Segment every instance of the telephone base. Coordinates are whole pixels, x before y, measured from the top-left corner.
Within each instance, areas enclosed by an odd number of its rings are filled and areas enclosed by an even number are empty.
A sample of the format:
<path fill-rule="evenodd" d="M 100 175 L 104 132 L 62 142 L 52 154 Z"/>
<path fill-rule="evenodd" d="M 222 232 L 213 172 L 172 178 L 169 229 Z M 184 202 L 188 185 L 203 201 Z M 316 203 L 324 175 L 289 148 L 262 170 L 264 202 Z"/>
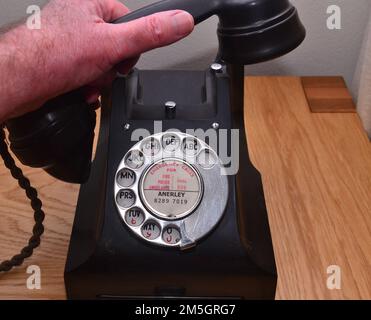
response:
<path fill-rule="evenodd" d="M 89 181 L 81 186 L 65 271 L 66 292 L 69 299 L 99 299 L 172 298 L 202 298 L 275 299 L 277 277 L 273 250 L 261 179 L 260 175 L 249 160 L 242 115 L 237 112 L 231 113 L 230 102 L 236 92 L 231 86 L 233 76 L 226 72 L 172 71 L 137 71 L 125 78 L 117 79 L 114 84 L 111 98 L 104 102 L 111 107 L 103 108 L 98 146 Z M 182 250 L 152 245 L 133 235 L 124 224 L 115 207 L 113 186 L 115 182 L 116 170 L 125 153 L 135 144 L 130 138 L 135 130 L 142 128 L 152 132 L 154 121 L 161 121 L 163 131 L 175 128 L 183 132 L 190 128 L 222 130 L 240 129 L 239 172 L 228 176 L 229 196 L 223 216 L 215 228 L 190 249 Z M 169 117 L 160 104 L 165 100 L 177 101 L 177 111 L 174 117 Z"/>

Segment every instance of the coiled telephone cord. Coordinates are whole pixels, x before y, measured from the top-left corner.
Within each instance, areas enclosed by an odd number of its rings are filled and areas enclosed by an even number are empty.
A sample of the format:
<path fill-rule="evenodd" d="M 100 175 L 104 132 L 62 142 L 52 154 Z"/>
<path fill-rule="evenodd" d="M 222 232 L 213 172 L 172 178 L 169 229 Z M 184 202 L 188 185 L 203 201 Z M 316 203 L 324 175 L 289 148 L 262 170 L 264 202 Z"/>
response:
<path fill-rule="evenodd" d="M 2 125 L 0 128 L 0 153 L 4 161 L 5 166 L 8 168 L 12 176 L 17 180 L 20 187 L 24 190 L 27 197 L 31 201 L 31 206 L 34 211 L 34 216 L 35 224 L 33 228 L 33 235 L 29 240 L 27 245 L 21 250 L 19 254 L 13 256 L 10 260 L 6 260 L 0 263 L 0 272 L 5 272 L 9 271 L 14 267 L 22 265 L 25 259 L 30 257 L 33 253 L 34 249 L 40 245 L 41 240 L 41 236 L 44 232 L 44 228 L 43 223 L 45 215 L 42 209 L 42 203 L 38 196 L 36 189 L 32 187 L 29 180 L 23 174 L 22 170 L 16 165 L 14 160 L 9 152 L 3 127 Z"/>

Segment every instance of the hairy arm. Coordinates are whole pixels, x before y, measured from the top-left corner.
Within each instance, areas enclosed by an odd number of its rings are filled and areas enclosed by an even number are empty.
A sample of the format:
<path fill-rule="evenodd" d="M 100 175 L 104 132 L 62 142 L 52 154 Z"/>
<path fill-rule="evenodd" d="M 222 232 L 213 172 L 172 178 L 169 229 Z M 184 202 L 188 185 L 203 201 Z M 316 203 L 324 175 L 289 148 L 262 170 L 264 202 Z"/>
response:
<path fill-rule="evenodd" d="M 101 87 L 112 81 L 118 68 L 123 73 L 129 71 L 136 62 L 140 54 L 146 51 L 172 43 L 188 35 L 193 29 L 193 19 L 191 15 L 182 11 L 171 11 L 160 13 L 121 25 L 115 25 L 107 23 L 127 13 L 128 9 L 122 4 L 116 0 L 53 0 L 41 11 L 41 29 L 30 30 L 24 23 L 0 36 L 0 123 L 9 118 L 21 115 L 36 109 L 48 100 L 61 94 L 83 86 L 87 99 L 93 103 L 98 97 Z"/>
<path fill-rule="evenodd" d="M 35 42 L 41 45 L 40 40 L 35 39 L 41 36 L 41 33 L 32 33 L 22 25 L 8 32 L 0 38 L 0 121 L 15 115 L 21 114 L 28 109 L 28 104 L 31 111 L 38 103 L 43 103 L 41 96 L 40 102 L 37 101 L 41 95 L 40 92 L 45 85 L 40 85 L 43 81 L 42 77 L 44 63 L 43 56 L 38 53 L 37 45 L 32 43 Z"/>

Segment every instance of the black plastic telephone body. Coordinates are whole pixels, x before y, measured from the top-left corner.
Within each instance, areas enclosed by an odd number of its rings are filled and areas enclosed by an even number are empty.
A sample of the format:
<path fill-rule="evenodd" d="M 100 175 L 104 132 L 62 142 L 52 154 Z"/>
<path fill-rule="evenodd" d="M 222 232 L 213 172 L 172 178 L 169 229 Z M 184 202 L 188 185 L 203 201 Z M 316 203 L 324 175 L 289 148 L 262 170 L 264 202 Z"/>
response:
<path fill-rule="evenodd" d="M 81 186 L 65 272 L 66 291 L 68 298 L 192 297 L 221 297 L 274 299 L 277 276 L 266 208 L 260 174 L 249 161 L 243 116 L 244 65 L 273 59 L 296 48 L 305 38 L 305 30 L 299 20 L 296 9 L 286 0 L 166 0 L 138 10 L 114 22 L 123 23 L 156 12 L 173 9 L 184 9 L 191 13 L 197 24 L 215 14 L 221 19 L 218 28 L 219 46 L 218 61 L 224 68 L 220 71 L 135 71 L 126 77 L 117 79 L 113 86 L 111 96 L 103 99 L 100 134 L 95 159 L 91 169 L 90 164 L 95 122 L 95 112 L 83 102 L 77 91 L 55 99 L 36 112 L 8 122 L 12 150 L 24 164 L 42 168 L 61 180 L 78 183 L 87 182 Z M 124 155 L 135 144 L 130 139 L 132 131 L 138 128 L 153 130 L 153 120 L 162 120 L 163 131 L 173 127 L 183 132 L 190 128 L 210 129 L 213 123 L 219 123 L 219 129 L 240 129 L 239 171 L 236 175 L 228 176 L 229 196 L 224 215 L 215 229 L 191 249 L 183 251 L 177 249 L 154 246 L 135 237 L 126 229 L 115 208 L 113 187 L 117 168 Z M 173 119 L 168 119 L 162 102 L 168 97 L 166 101 L 176 97 L 178 111 Z M 205 105 L 205 89 L 212 98 L 207 107 L 211 111 L 203 113 L 197 109 Z M 187 103 L 190 91 L 199 104 Z M 146 103 L 138 105 L 133 97 L 141 96 Z M 156 86 L 143 85 L 150 82 L 156 78 Z M 130 125 L 124 130 L 125 123 Z M 184 91 L 184 82 L 188 88 Z"/>

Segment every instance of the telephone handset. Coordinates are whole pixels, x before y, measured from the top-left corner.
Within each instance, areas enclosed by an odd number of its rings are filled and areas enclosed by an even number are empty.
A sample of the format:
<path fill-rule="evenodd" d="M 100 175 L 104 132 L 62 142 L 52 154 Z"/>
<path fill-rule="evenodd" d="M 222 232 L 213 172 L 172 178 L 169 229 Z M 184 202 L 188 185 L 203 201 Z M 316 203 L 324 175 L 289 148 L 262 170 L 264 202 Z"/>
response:
<path fill-rule="evenodd" d="M 260 175 L 249 159 L 245 134 L 243 107 L 244 65 L 270 60 L 291 51 L 304 40 L 305 30 L 299 19 L 296 9 L 286 0 L 164 0 L 133 12 L 112 23 L 124 23 L 156 12 L 180 8 L 191 13 L 197 24 L 213 15 L 219 15 L 218 35 L 219 43 L 218 58 L 207 71 L 148 71 L 136 70 L 114 82 L 110 95 L 103 97 L 100 134 L 95 159 L 91 165 L 91 159 L 95 122 L 95 111 L 84 102 L 78 90 L 53 99 L 37 111 L 7 122 L 12 150 L 24 165 L 43 168 L 56 178 L 81 185 L 65 272 L 65 281 L 68 298 L 149 297 L 215 297 L 274 298 L 277 276 L 262 185 Z M 207 139 L 187 132 L 191 128 L 212 131 L 216 136 L 223 131 L 227 132 L 227 148 L 233 129 L 239 130 L 238 173 L 225 176 L 225 165 L 219 154 L 218 147 L 209 143 Z M 137 142 L 132 139 L 140 129 L 151 133 L 155 121 L 161 121 L 162 130 L 152 133 Z M 218 281 L 223 281 L 223 285 L 217 286 Z"/>
<path fill-rule="evenodd" d="M 210 0 L 164 0 L 133 12 L 112 23 L 124 23 L 157 12 L 174 9 L 183 9 L 191 13 L 194 17 L 196 25 L 214 14 L 219 15 L 220 21 L 218 26 L 219 50 L 218 57 L 226 63 L 237 65 L 245 65 L 270 60 L 291 51 L 301 43 L 305 35 L 305 30 L 299 20 L 296 9 L 286 0 Z M 84 183 L 89 178 L 95 122 L 95 113 L 85 102 L 78 90 L 53 99 L 40 109 L 22 117 L 10 120 L 6 124 L 10 133 L 9 138 L 12 150 L 24 165 L 34 167 L 42 167 L 50 174 L 61 180 L 74 183 Z"/>

